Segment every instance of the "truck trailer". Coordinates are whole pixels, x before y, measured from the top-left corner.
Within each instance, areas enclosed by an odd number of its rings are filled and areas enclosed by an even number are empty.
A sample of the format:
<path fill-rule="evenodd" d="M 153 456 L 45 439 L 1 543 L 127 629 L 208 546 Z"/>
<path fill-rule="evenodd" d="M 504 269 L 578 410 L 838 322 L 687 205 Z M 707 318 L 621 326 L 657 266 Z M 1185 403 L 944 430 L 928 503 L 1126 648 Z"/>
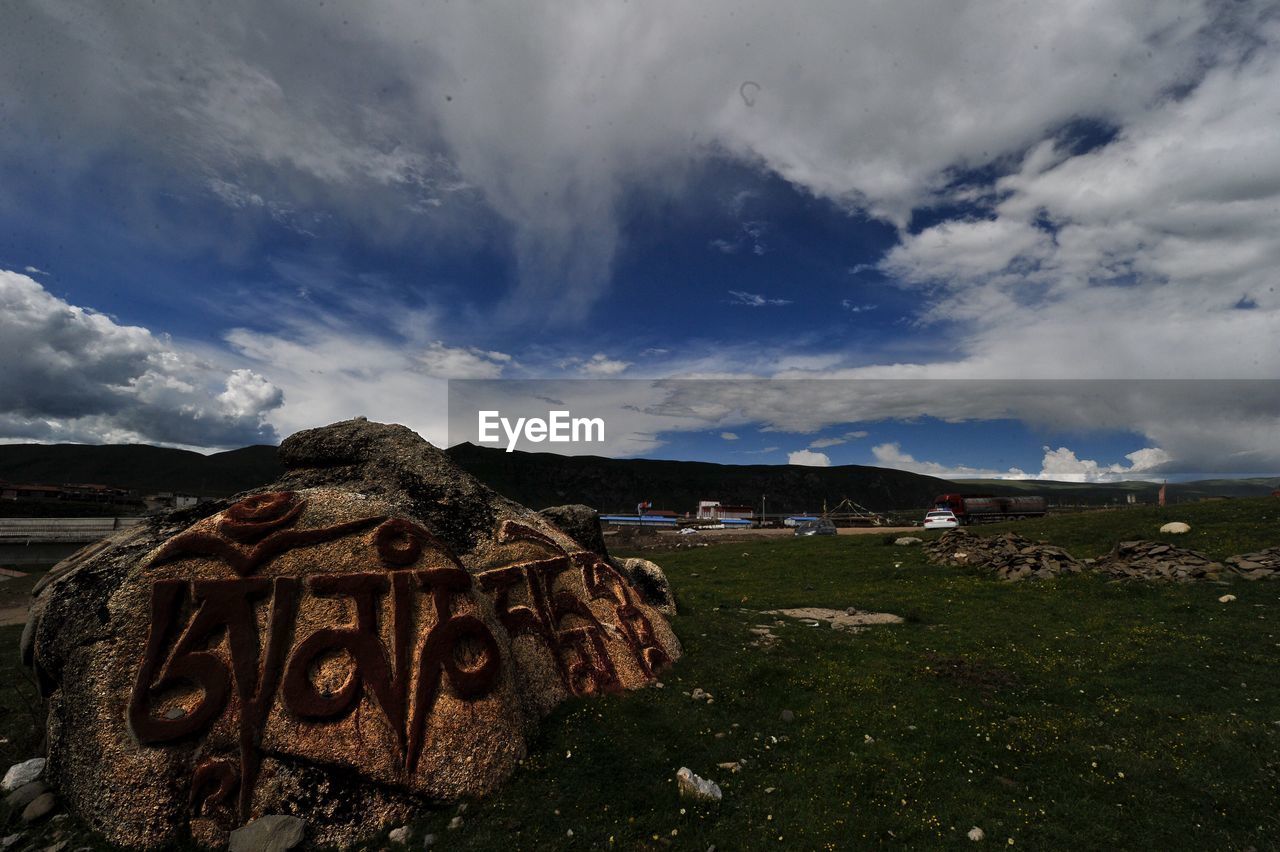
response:
<path fill-rule="evenodd" d="M 1045 498 L 1037 496 L 996 497 L 988 495 L 943 494 L 934 499 L 934 508 L 950 510 L 963 526 L 979 523 L 988 523 L 1044 516 L 1047 512 L 1047 504 Z"/>

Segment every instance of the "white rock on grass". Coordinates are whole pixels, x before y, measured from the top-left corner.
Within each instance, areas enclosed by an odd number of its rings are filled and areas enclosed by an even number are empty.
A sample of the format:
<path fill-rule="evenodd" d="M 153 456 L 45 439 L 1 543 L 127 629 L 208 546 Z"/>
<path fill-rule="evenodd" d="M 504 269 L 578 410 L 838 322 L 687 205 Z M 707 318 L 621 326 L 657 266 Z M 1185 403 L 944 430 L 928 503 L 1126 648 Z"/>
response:
<path fill-rule="evenodd" d="M 895 538 L 894 545 L 899 546 L 910 546 L 920 544 L 922 543 L 922 538 L 911 536 L 904 536 L 896 539 Z"/>
<path fill-rule="evenodd" d="M 407 826 L 402 826 L 389 831 L 389 840 L 394 843 L 403 845 L 407 845 L 411 837 L 411 829 Z"/>
<path fill-rule="evenodd" d="M 681 767 L 676 774 L 679 795 L 699 801 L 721 801 L 723 792 L 715 782 L 699 777 L 687 767 Z"/>
<path fill-rule="evenodd" d="M 970 840 L 977 842 L 985 839 L 985 832 L 980 828 L 975 826 L 970 829 L 967 835 Z"/>
<path fill-rule="evenodd" d="M 1237 599 L 1235 595 L 1230 594 L 1226 594 L 1219 597 L 1218 600 L 1221 603 L 1228 603 L 1233 602 Z"/>
<path fill-rule="evenodd" d="M 1182 534 L 1189 533 L 1191 529 L 1189 525 L 1183 522 L 1169 522 L 1160 527 L 1160 533 L 1167 534 Z"/>
<path fill-rule="evenodd" d="M 46 762 L 45 758 L 35 758 L 13 765 L 9 768 L 0 784 L 4 792 L 10 792 L 39 778 L 44 770 Z"/>

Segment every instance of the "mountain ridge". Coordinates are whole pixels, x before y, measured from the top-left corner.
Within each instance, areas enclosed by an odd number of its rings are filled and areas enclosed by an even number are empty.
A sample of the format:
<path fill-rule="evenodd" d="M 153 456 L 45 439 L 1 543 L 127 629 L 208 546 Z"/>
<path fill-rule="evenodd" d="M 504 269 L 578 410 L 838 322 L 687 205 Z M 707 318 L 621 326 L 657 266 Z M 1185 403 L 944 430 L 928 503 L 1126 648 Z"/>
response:
<path fill-rule="evenodd" d="M 1143 502 L 1155 502 L 1159 482 L 1079 483 L 1050 481 L 948 480 L 899 470 L 859 465 L 812 467 L 789 465 L 729 465 L 707 462 L 574 456 L 502 450 L 461 443 L 444 451 L 461 467 L 503 495 L 532 508 L 574 502 L 586 503 L 603 512 L 633 512 L 638 501 L 652 501 L 654 508 L 693 512 L 699 499 L 760 507 L 762 498 L 768 513 L 818 512 L 847 498 L 874 511 L 926 508 L 937 494 L 948 492 L 1006 494 L 1040 492 L 1053 504 L 1112 505 L 1124 503 L 1130 493 Z M 208 498 L 228 496 L 276 479 L 282 470 L 273 445 L 257 445 L 206 455 L 192 451 L 146 445 L 0 444 L 0 481 L 49 484 L 100 483 L 145 493 L 177 491 Z M 1280 478 L 1257 477 L 1169 484 L 1169 493 L 1174 500 L 1265 495 L 1280 485 Z"/>

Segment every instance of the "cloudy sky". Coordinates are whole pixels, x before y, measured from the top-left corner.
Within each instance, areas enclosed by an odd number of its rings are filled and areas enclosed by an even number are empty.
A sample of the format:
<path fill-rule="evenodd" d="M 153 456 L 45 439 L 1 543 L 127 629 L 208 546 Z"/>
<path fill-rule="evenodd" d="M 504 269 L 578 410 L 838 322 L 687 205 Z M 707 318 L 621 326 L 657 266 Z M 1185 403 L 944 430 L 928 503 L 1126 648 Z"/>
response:
<path fill-rule="evenodd" d="M 935 473 L 1092 479 L 1280 472 L 1280 182 L 1280 18 L 1273 1 L 776 3 L 772 2 L 341 2 L 101 4 L 15 0 L 0 9 L 0 441 L 153 442 L 208 449 L 276 441 L 292 431 L 356 415 L 404 423 L 446 444 L 447 379 L 595 379 L 583 400 L 611 414 L 608 453 L 748 463 L 871 463 Z"/>

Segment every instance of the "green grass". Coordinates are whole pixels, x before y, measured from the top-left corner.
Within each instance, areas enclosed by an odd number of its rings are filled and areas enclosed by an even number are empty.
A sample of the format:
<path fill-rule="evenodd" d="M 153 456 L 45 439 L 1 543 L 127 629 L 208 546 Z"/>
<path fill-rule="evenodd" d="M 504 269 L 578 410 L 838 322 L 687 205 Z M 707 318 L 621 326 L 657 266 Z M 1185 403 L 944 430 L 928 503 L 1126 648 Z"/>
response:
<path fill-rule="evenodd" d="M 1216 559 L 1280 544 L 1280 499 L 1268 497 L 1217 501 L 1162 507 L 1140 507 L 1094 511 L 1082 514 L 1053 515 L 1027 521 L 979 526 L 973 529 L 980 534 L 1014 531 L 1033 540 L 1043 539 L 1065 548 L 1078 558 L 1095 558 L 1106 553 L 1119 541 L 1137 539 L 1159 540 L 1201 552 Z M 1177 535 L 1160 534 L 1160 526 L 1171 521 L 1186 521 L 1191 527 L 1191 533 Z"/>
<path fill-rule="evenodd" d="M 523 766 L 498 795 L 469 805 L 461 830 L 446 829 L 455 807 L 424 814 L 413 847 L 430 830 L 447 849 L 739 849 L 976 848 L 964 834 L 979 825 L 991 846 L 1031 849 L 1269 849 L 1280 845 L 1276 792 L 1280 779 L 1280 683 L 1275 662 L 1280 641 L 1280 582 L 1170 585 L 1110 583 L 1087 574 L 1040 583 L 1002 584 L 972 570 L 931 567 L 918 548 L 892 547 L 880 535 L 754 541 L 659 555 L 679 598 L 681 613 L 673 622 L 687 655 L 662 677 L 665 688 L 566 704 L 545 721 Z M 1182 539 L 1214 556 L 1280 543 L 1274 522 L 1280 501 L 1235 501 L 1222 504 L 1053 518 L 1015 526 L 1030 538 L 1047 538 L 1083 556 L 1098 555 L 1122 538 L 1151 537 L 1164 519 L 1185 519 L 1196 531 Z M 773 621 L 759 610 L 803 605 L 896 612 L 909 620 L 855 635 L 789 623 L 769 651 L 750 647 L 750 626 Z M 722 784 L 725 796 L 719 805 L 694 805 L 677 799 L 674 774 L 683 765 Z M 696 686 L 716 696 L 710 706 L 684 696 Z M 745 769 L 732 775 L 715 764 L 746 758 Z M 1216 601 L 1227 590 L 1238 598 L 1228 605 Z M 783 709 L 795 711 L 795 722 L 781 722 Z"/>

